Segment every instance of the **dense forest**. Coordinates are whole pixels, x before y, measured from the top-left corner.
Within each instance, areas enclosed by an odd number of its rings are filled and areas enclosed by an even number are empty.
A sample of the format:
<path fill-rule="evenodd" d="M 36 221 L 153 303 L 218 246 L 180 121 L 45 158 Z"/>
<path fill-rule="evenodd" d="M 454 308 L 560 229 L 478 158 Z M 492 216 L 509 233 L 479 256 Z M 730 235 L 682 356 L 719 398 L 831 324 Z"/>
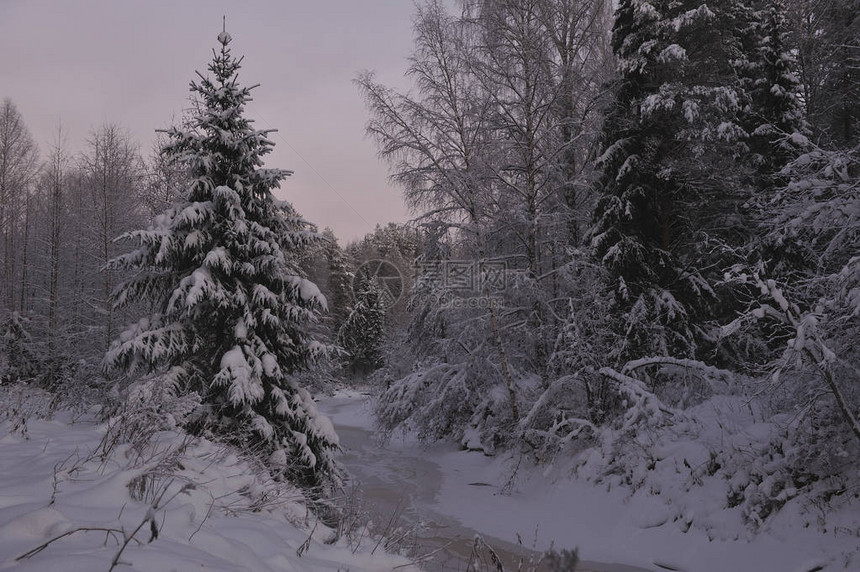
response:
<path fill-rule="evenodd" d="M 358 79 L 372 116 L 368 128 L 424 232 L 407 319 L 389 330 L 385 364 L 373 377 L 381 391 L 376 410 L 383 430 L 413 429 L 426 439 L 453 439 L 489 454 L 510 449 L 542 463 L 573 459 L 581 474 L 637 487 L 651 484 L 667 443 L 696 442 L 702 449 L 684 462 L 693 479 L 727 479 L 727 505 L 743 505 L 748 525 L 755 527 L 793 495 L 852 497 L 860 438 L 857 341 L 860 337 L 860 257 L 858 172 L 858 5 L 851 2 L 620 2 L 613 17 L 608 2 L 510 1 L 465 3 L 460 13 L 447 12 L 440 3 L 426 3 L 418 12 L 409 74 L 416 89 L 404 94 L 379 85 L 369 73 Z M 742 443 L 740 437 L 755 423 L 767 428 L 762 443 Z M 717 403 L 735 413 L 710 418 Z M 501 265 L 505 280 L 493 279 Z"/>
<path fill-rule="evenodd" d="M 852 502 L 860 490 L 860 20 L 858 0 L 649 0 L 464 0 L 455 4 L 432 0 L 417 5 L 407 91 L 392 90 L 366 71 L 354 80 L 370 114 L 366 129 L 415 218 L 407 224 L 392 223 L 342 247 L 332 230 L 319 228 L 270 194 L 290 172 L 262 168 L 271 142 L 241 116 L 250 91 L 234 82 L 239 65 L 223 37 L 207 78 L 191 85 L 198 104 L 146 153 L 119 124 L 96 126 L 79 154 L 71 155 L 61 130 L 41 154 L 14 102 L 4 99 L 0 112 L 0 385 L 27 384 L 66 399 L 115 407 L 144 395 L 164 401 L 158 411 L 197 433 L 212 431 L 261 454 L 272 470 L 324 497 L 340 483 L 330 424 L 317 414 L 308 391 L 325 391 L 339 384 L 370 386 L 377 395 L 375 413 L 382 433 L 414 432 L 427 441 L 448 440 L 489 455 L 511 454 L 538 465 L 563 465 L 585 479 L 656 491 L 668 446 L 685 442 L 684 467 L 691 482 L 724 482 L 724 506 L 741 507 L 746 525 L 754 530 L 795 496 L 836 505 Z"/>

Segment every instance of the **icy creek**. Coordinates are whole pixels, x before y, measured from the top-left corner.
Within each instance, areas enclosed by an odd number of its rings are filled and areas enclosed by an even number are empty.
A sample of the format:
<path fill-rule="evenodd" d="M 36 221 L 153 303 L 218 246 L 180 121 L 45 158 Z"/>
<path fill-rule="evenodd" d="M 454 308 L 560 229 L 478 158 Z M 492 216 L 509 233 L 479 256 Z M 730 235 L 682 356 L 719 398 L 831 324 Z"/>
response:
<path fill-rule="evenodd" d="M 484 461 L 484 455 L 460 451 L 450 444 L 429 446 L 395 438 L 383 445 L 374 435 L 372 415 L 366 397 L 351 395 L 323 398 L 318 404 L 321 411 L 331 418 L 338 433 L 343 450 L 340 459 L 356 487 L 363 510 L 370 514 L 378 530 L 414 531 L 416 558 L 422 558 L 422 566 L 428 570 L 449 571 L 464 570 L 473 549 L 474 538 L 478 535 L 500 556 L 507 570 L 516 570 L 520 562 L 537 561 L 540 553 L 530 550 L 541 530 L 519 530 L 520 538 L 500 538 L 462 524 L 455 514 L 438 503 L 440 492 L 447 480 L 462 480 L 464 486 L 479 489 L 481 494 L 468 494 L 468 488 L 458 496 L 457 511 L 474 511 L 516 522 L 517 514 L 494 515 L 500 511 L 493 501 L 500 494 L 498 484 L 469 479 L 468 461 Z M 577 569 L 581 572 L 647 572 L 648 569 L 617 564 L 582 561 Z M 558 550 L 574 547 L 556 546 Z"/>

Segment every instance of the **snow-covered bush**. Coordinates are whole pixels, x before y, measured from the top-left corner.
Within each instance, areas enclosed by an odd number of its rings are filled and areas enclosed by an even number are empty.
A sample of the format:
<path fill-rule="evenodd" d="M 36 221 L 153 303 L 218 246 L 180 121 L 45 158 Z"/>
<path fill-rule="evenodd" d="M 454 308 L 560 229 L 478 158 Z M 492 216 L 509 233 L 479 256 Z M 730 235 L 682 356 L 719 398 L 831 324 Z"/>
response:
<path fill-rule="evenodd" d="M 808 451 L 820 458 L 827 454 L 803 440 L 806 433 L 789 414 L 772 415 L 767 398 L 717 395 L 685 410 L 672 410 L 664 414 L 663 422 L 652 416 L 632 430 L 621 425 L 600 427 L 595 433 L 596 446 L 581 452 L 572 463 L 577 476 L 611 488 L 622 487 L 627 495 L 639 497 L 653 496 L 661 507 L 644 525 L 653 526 L 674 522 L 685 532 L 692 527 L 705 531 L 711 539 L 732 539 L 754 534 L 788 502 L 794 502 L 802 522 L 815 525 L 818 515 L 810 509 L 810 503 L 832 504 L 854 502 L 851 481 L 844 469 L 827 474 L 836 466 L 809 465 Z"/>
<path fill-rule="evenodd" d="M 416 431 L 421 438 L 431 440 L 450 438 L 458 441 L 463 439 L 470 421 L 477 415 L 493 415 L 492 399 L 484 392 L 492 378 L 487 380 L 486 369 L 473 364 L 435 362 L 431 364 L 423 363 L 416 364 L 415 371 L 393 382 L 390 387 L 379 396 L 376 407 L 376 412 L 382 431 L 389 432 L 399 429 Z"/>
<path fill-rule="evenodd" d="M 610 366 L 625 342 L 612 332 L 611 315 L 611 302 L 598 286 L 604 272 L 600 268 L 581 263 L 569 265 L 560 272 L 565 289 L 569 294 L 565 317 L 551 357 L 552 372 L 557 376 L 544 390 L 523 397 L 531 408 L 519 424 L 519 436 L 536 458 L 544 462 L 552 460 L 562 449 L 571 455 L 592 444 L 600 426 L 624 427 L 619 436 L 637 428 L 640 424 L 663 423 L 662 415 L 671 409 L 682 409 L 698 403 L 715 394 L 732 391 L 732 374 L 695 360 L 656 356 L 637 359 L 617 367 Z"/>
<path fill-rule="evenodd" d="M 855 494 L 860 488 L 855 474 L 850 470 L 851 460 L 860 454 L 860 447 L 833 431 L 833 420 L 807 418 L 799 421 L 785 414 L 774 416 L 768 423 L 760 423 L 752 430 L 743 431 L 733 436 L 730 445 L 716 452 L 714 459 L 720 468 L 718 475 L 727 480 L 727 507 L 740 507 L 745 522 L 752 530 L 760 527 L 787 502 L 796 497 L 802 498 L 805 503 L 819 503 L 836 507 L 845 503 L 856 502 Z M 823 421 L 820 426 L 814 427 L 819 421 Z"/>
<path fill-rule="evenodd" d="M 584 395 L 580 395 L 580 391 L 575 392 L 578 408 L 587 407 L 586 412 L 580 413 L 594 423 L 601 423 L 616 411 L 616 396 L 605 377 L 596 374 L 601 367 L 615 364 L 611 357 L 622 342 L 613 332 L 610 310 L 612 306 L 611 297 L 602 287 L 602 282 L 605 278 L 604 271 L 600 266 L 589 263 L 584 253 L 575 251 L 572 255 L 573 261 L 558 271 L 560 286 L 565 296 L 554 308 L 554 312 L 560 319 L 557 335 L 548 361 L 551 375 L 561 380 L 573 375 Z M 554 401 L 542 398 L 544 402 L 550 404 Z M 571 396 L 566 396 L 564 401 L 570 401 Z M 569 379 L 564 384 L 569 385 Z"/>
<path fill-rule="evenodd" d="M 195 391 L 188 394 L 179 393 L 167 376 L 147 376 L 133 382 L 124 390 L 106 403 L 102 413 L 109 425 L 115 426 L 121 439 L 128 441 L 137 441 L 148 442 L 150 436 L 159 431 L 171 430 L 184 426 L 196 415 L 200 415 L 199 409 L 201 405 L 200 397 Z"/>
<path fill-rule="evenodd" d="M 582 378 L 588 374 L 562 376 L 553 380 L 548 389 L 541 391 L 538 397 L 533 400 L 530 408 L 517 427 L 518 437 L 527 449 L 529 454 L 539 462 L 552 462 L 560 452 L 572 453 L 568 446 L 572 443 L 578 443 L 580 448 L 592 442 L 586 437 L 593 436 L 597 429 L 596 423 L 590 420 L 588 404 L 590 400 L 589 388 L 596 386 L 594 381 Z"/>
<path fill-rule="evenodd" d="M 76 354 L 76 345 L 70 343 L 54 344 L 45 343 L 44 322 L 12 311 L 0 326 L 0 385 L 24 383 L 38 394 L 37 388 L 50 391 L 55 405 L 82 412 L 105 401 L 104 384 L 97 365 Z"/>
<path fill-rule="evenodd" d="M 793 134 L 791 139 L 806 150 L 782 172 L 790 181 L 777 192 L 768 208 L 774 219 L 765 245 L 776 251 L 775 260 L 767 261 L 752 269 L 735 268 L 729 277 L 758 291 L 758 299 L 753 301 L 742 320 L 776 324 L 787 333 L 786 345 L 771 364 L 766 386 L 772 395 L 784 397 L 773 403 L 777 412 L 791 412 L 798 416 L 798 426 L 812 433 L 797 436 L 799 442 L 820 442 L 824 436 L 841 441 L 853 433 L 853 439 L 860 445 L 860 385 L 857 373 L 860 369 L 860 352 L 855 341 L 860 338 L 860 257 L 856 254 L 860 240 L 860 150 L 827 151 L 813 145 L 800 134 Z M 779 256 L 779 248 L 785 248 L 792 256 Z M 825 449 L 823 453 L 835 453 L 834 449 Z"/>
<path fill-rule="evenodd" d="M 448 438 L 491 451 L 511 437 L 511 428 L 516 422 L 521 390 L 532 382 L 526 368 L 526 360 L 533 355 L 533 337 L 510 326 L 521 322 L 516 315 L 518 311 L 505 305 L 515 294 L 506 291 L 504 297 L 451 288 L 439 281 L 442 261 L 437 260 L 438 268 L 431 262 L 417 278 L 410 304 L 412 319 L 402 343 L 393 343 L 386 354 L 386 365 L 373 379 L 384 382 L 385 388 L 377 400 L 377 414 L 381 428 L 389 432 L 397 428 L 416 431 L 421 438 L 432 440 Z"/>
<path fill-rule="evenodd" d="M 13 433 L 19 433 L 26 437 L 29 420 L 50 419 L 53 415 L 57 408 L 56 396 L 44 389 L 21 382 L 13 383 L 0 384 L 0 419 L 8 420 L 11 424 L 10 429 Z"/>

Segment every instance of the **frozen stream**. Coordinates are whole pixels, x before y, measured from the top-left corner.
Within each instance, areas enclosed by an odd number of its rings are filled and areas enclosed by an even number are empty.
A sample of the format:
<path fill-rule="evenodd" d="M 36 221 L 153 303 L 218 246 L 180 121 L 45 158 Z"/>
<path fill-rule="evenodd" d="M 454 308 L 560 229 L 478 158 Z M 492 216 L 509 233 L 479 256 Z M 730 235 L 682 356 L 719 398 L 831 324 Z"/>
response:
<path fill-rule="evenodd" d="M 442 510 L 437 501 L 446 478 L 463 467 L 445 466 L 452 456 L 481 457 L 478 453 L 458 453 L 452 446 L 423 447 L 414 443 L 394 442 L 381 447 L 374 438 L 371 418 L 364 399 L 357 397 L 336 397 L 320 400 L 319 407 L 334 423 L 344 450 L 340 458 L 351 478 L 358 485 L 364 510 L 369 510 L 378 528 L 385 529 L 393 514 L 397 525 L 416 530 L 418 556 L 434 553 L 424 564 L 425 569 L 434 571 L 465 570 L 476 534 L 480 535 L 494 549 L 504 562 L 506 570 L 515 570 L 522 559 L 536 558 L 538 554 L 518 545 L 516 538 L 502 539 L 462 525 L 456 517 Z M 460 510 L 483 511 L 490 515 L 499 512 L 486 488 L 497 488 L 490 483 L 475 482 L 467 485 L 483 489 L 481 495 L 467 495 L 466 506 L 459 506 Z M 646 569 L 613 564 L 581 562 L 577 572 L 642 572 Z M 535 531 L 522 531 L 522 542 L 528 548 Z M 518 519 L 516 514 L 502 514 L 501 518 Z"/>

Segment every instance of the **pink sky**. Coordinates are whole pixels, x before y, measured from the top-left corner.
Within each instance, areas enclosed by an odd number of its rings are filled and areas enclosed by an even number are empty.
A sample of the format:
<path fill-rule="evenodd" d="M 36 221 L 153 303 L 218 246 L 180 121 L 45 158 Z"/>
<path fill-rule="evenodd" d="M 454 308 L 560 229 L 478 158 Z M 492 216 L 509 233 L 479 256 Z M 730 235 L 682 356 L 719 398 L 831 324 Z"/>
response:
<path fill-rule="evenodd" d="M 125 127 L 148 155 L 155 129 L 166 127 L 188 102 L 188 85 L 196 70 L 205 71 L 225 13 L 234 54 L 246 56 L 239 78 L 245 85 L 260 84 L 247 111 L 260 128 L 277 127 L 275 151 L 268 158 L 267 165 L 296 171 L 283 187 L 282 198 L 292 201 L 310 222 L 333 228 L 343 243 L 362 236 L 378 223 L 408 219 L 399 190 L 388 183 L 386 166 L 378 160 L 373 142 L 363 136 L 368 114 L 352 80 L 360 70 L 371 69 L 386 85 L 407 86 L 403 76 L 411 46 L 413 4 L 408 0 L 251 0 L 239 3 L 220 0 L 94 0 L 70 2 L 63 0 L 0 0 L 0 98 L 9 97 L 17 105 L 40 148 L 47 151 L 61 120 L 70 150 L 79 151 L 92 129 L 108 121 Z"/>

